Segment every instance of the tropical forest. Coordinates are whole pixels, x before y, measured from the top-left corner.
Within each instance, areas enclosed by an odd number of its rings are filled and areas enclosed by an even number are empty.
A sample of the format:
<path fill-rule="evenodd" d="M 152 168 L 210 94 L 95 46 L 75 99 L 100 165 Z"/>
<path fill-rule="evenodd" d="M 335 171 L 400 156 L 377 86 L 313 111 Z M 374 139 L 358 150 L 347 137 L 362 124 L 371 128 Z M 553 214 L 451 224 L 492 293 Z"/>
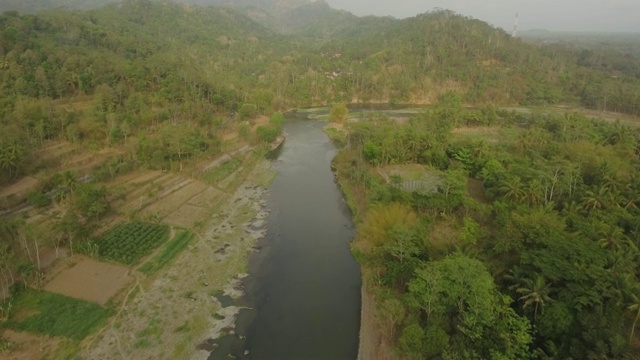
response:
<path fill-rule="evenodd" d="M 390 16 L 358 16 L 319 0 L 122 0 L 3 0 L 0 7 L 0 359 L 502 359 L 640 359 L 640 34 L 525 31 L 515 35 L 482 20 L 439 8 L 400 20 Z"/>

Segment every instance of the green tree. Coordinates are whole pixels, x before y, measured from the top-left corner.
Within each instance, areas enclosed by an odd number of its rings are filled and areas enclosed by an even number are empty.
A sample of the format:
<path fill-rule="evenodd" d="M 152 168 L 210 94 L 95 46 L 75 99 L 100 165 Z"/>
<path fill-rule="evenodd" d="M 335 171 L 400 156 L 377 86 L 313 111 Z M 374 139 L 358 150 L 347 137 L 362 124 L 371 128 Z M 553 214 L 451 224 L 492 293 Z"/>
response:
<path fill-rule="evenodd" d="M 508 299 L 498 292 L 491 276 L 481 262 L 461 254 L 457 253 L 443 259 L 425 264 L 416 271 L 416 278 L 409 283 L 410 294 L 415 304 L 425 312 L 428 323 L 444 322 L 444 327 L 453 341 L 453 351 L 464 358 L 485 358 L 524 359 L 529 357 L 529 346 L 532 340 L 530 326 L 527 320 L 516 315 L 510 307 Z"/>
<path fill-rule="evenodd" d="M 347 120 L 349 112 L 347 107 L 345 103 L 338 103 L 333 105 L 330 111 L 329 117 L 330 121 L 335 122 L 341 124 L 345 122 Z"/>
<path fill-rule="evenodd" d="M 516 293 L 523 295 L 517 300 L 523 301 L 523 307 L 526 308 L 532 306 L 534 307 L 534 321 L 537 317 L 539 306 L 542 312 L 543 311 L 545 303 L 552 301 L 551 297 L 549 295 L 552 289 L 546 282 L 543 276 L 536 274 L 533 280 L 525 278 L 522 282 L 521 286 L 516 289 Z"/>

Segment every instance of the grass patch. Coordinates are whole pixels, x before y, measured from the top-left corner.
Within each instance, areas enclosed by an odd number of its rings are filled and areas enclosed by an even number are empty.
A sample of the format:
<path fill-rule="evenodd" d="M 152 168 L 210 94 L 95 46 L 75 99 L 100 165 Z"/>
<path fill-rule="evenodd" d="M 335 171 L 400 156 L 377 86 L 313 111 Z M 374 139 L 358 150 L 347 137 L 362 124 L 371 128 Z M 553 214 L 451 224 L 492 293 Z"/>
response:
<path fill-rule="evenodd" d="M 30 289 L 25 289 L 17 294 L 13 301 L 14 309 L 4 326 L 15 330 L 55 336 L 61 336 L 76 340 L 81 340 L 102 326 L 112 313 L 110 309 L 103 308 L 97 304 L 45 291 L 41 291 Z"/>
<path fill-rule="evenodd" d="M 173 350 L 173 355 L 172 357 L 176 359 L 187 358 L 190 351 L 193 340 L 201 336 L 208 328 L 209 324 L 206 318 L 198 315 L 193 317 L 178 329 L 181 339 L 176 345 Z"/>
<path fill-rule="evenodd" d="M 59 343 L 52 352 L 45 355 L 41 360 L 46 360 L 53 359 L 51 360 L 62 359 L 80 359 L 77 355 L 81 349 L 81 341 L 74 340 L 70 339 L 66 339 Z"/>
<path fill-rule="evenodd" d="M 139 270 L 148 276 L 155 273 L 174 258 L 179 253 L 185 249 L 194 236 L 192 232 L 185 230 L 181 230 L 176 236 L 165 245 L 161 252 L 160 252 L 154 257 L 145 263 Z"/>
<path fill-rule="evenodd" d="M 242 164 L 242 160 L 238 159 L 230 159 L 218 167 L 208 172 L 204 176 L 204 180 L 211 184 L 216 184 L 223 180 L 237 170 Z"/>
<path fill-rule="evenodd" d="M 336 145 L 341 147 L 346 145 L 348 140 L 348 133 L 345 131 L 337 129 L 333 127 L 327 126 L 326 125 L 323 129 L 324 131 L 329 137 Z"/>
<path fill-rule="evenodd" d="M 164 333 L 164 329 L 161 325 L 159 320 L 154 317 L 150 322 L 147 328 L 143 330 L 137 334 L 137 340 L 134 345 L 134 348 L 147 348 L 151 347 L 152 343 L 152 338 L 156 344 L 160 341 L 160 336 Z"/>
<path fill-rule="evenodd" d="M 120 224 L 104 233 L 97 241 L 99 255 L 103 258 L 123 263 L 129 265 L 135 263 L 167 240 L 169 233 L 169 227 L 165 225 L 152 224 L 137 222 L 132 223 Z"/>

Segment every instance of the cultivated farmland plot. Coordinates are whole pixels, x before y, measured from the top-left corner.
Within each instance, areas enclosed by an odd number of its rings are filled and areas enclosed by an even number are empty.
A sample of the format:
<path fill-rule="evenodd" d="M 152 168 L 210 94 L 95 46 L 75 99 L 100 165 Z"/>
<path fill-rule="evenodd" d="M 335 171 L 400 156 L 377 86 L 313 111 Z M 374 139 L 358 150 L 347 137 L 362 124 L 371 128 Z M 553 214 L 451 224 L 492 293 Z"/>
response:
<path fill-rule="evenodd" d="M 167 240 L 169 233 L 169 227 L 165 225 L 152 224 L 139 222 L 120 224 L 104 233 L 97 241 L 100 257 L 129 265 L 136 263 L 142 258 Z"/>

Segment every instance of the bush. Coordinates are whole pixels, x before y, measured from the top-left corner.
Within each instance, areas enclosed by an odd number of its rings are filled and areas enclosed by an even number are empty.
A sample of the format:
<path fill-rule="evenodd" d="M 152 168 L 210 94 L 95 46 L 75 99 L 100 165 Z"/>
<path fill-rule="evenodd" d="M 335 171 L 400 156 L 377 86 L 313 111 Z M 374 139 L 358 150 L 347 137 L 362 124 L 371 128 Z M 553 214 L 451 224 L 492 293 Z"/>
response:
<path fill-rule="evenodd" d="M 27 202 L 31 205 L 39 208 L 41 207 L 45 207 L 51 204 L 51 198 L 45 194 L 44 193 L 35 191 L 36 192 L 32 192 L 27 195 Z"/>
<path fill-rule="evenodd" d="M 249 119 L 255 117 L 257 113 L 257 109 L 256 105 L 252 104 L 248 104 L 246 103 L 242 105 L 238 111 L 238 115 L 242 121 L 244 119 Z"/>
<path fill-rule="evenodd" d="M 260 126 L 256 129 L 256 133 L 259 140 L 265 143 L 270 143 L 276 140 L 279 134 L 279 130 L 272 126 Z"/>

